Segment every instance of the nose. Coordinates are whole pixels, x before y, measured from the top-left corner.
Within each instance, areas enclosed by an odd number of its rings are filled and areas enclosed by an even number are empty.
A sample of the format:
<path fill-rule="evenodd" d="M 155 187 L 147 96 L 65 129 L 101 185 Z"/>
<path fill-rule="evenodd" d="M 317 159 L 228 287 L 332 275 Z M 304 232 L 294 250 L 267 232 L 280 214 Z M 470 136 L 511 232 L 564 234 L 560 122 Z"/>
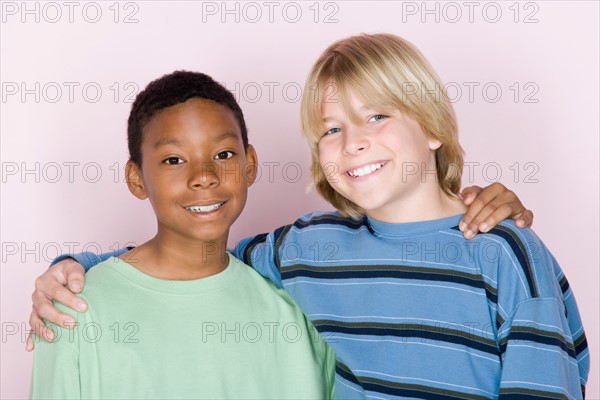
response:
<path fill-rule="evenodd" d="M 220 183 L 219 170 L 216 164 L 211 162 L 204 162 L 192 168 L 190 173 L 189 184 L 190 189 L 202 189 L 213 188 L 218 187 Z"/>
<path fill-rule="evenodd" d="M 359 127 L 353 126 L 347 128 L 344 137 L 344 153 L 348 155 L 354 155 L 359 154 L 363 152 L 368 149 L 370 145 L 367 133 Z"/>

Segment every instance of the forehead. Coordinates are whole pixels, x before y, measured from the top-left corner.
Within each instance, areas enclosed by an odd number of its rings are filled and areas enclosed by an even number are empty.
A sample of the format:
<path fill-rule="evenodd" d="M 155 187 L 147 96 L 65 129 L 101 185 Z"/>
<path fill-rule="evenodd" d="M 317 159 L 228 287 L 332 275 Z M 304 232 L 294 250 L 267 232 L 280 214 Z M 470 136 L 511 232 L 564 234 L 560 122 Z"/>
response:
<path fill-rule="evenodd" d="M 211 100 L 194 98 L 186 101 L 163 109 L 152 116 L 142 130 L 144 139 L 149 140 L 165 135 L 174 136 L 183 136 L 201 133 L 205 136 L 216 135 L 221 135 L 224 133 L 232 133 L 241 140 L 241 132 L 239 124 L 232 110 L 225 106 Z"/>
<path fill-rule="evenodd" d="M 321 109 L 322 113 L 325 113 L 327 109 L 334 109 L 342 106 L 345 109 L 349 108 L 355 110 L 363 109 L 368 107 L 366 102 L 357 92 L 354 88 L 348 85 L 341 86 L 335 82 L 331 81 L 325 83 L 321 97 Z"/>
<path fill-rule="evenodd" d="M 369 113 L 375 110 L 382 112 L 392 113 L 393 109 L 387 101 L 382 101 L 377 94 L 371 93 L 371 90 L 360 90 L 360 87 L 347 83 L 339 84 L 335 81 L 329 80 L 324 85 L 321 96 L 320 103 L 320 124 L 341 118 L 345 119 L 347 118 L 357 123 L 365 113 Z"/>

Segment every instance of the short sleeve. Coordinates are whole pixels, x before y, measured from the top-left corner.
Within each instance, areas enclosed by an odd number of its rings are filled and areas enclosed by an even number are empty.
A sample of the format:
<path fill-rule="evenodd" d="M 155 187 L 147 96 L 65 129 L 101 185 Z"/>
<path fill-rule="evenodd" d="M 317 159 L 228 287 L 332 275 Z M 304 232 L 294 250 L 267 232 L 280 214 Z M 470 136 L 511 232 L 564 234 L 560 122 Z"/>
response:
<path fill-rule="evenodd" d="M 72 329 L 65 328 L 52 324 L 46 324 L 55 332 L 55 339 L 52 343 L 48 343 L 36 335 L 32 338 L 36 341 L 34 352 L 34 358 L 30 394 L 30 399 L 81 399 L 79 368 L 79 342 L 78 328 Z M 55 306 L 65 313 L 72 314 L 71 310 L 55 302 Z"/>

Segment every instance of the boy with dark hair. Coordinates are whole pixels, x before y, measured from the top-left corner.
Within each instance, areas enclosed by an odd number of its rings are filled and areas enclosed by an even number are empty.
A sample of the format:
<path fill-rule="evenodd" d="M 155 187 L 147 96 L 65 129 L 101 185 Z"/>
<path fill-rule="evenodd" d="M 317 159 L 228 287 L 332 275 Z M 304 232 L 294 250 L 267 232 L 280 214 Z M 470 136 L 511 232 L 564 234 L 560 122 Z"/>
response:
<path fill-rule="evenodd" d="M 140 199 L 149 199 L 156 215 L 159 230 L 154 238 L 117 258 L 113 257 L 94 268 L 80 297 L 94 305 L 87 313 L 76 315 L 78 323 L 74 330 L 56 327 L 54 344 L 40 343 L 35 350 L 31 397 L 64 399 L 79 398 L 208 398 L 265 399 L 302 398 L 317 399 L 332 398 L 335 356 L 287 293 L 270 283 L 225 250 L 230 227 L 240 214 L 246 202 L 247 189 L 255 180 L 257 161 L 255 151 L 249 144 L 243 115 L 232 94 L 205 74 L 179 71 L 153 81 L 138 96 L 132 107 L 128 127 L 130 158 L 126 166 L 127 184 L 132 194 Z M 228 179 L 221 179 L 226 169 Z"/>

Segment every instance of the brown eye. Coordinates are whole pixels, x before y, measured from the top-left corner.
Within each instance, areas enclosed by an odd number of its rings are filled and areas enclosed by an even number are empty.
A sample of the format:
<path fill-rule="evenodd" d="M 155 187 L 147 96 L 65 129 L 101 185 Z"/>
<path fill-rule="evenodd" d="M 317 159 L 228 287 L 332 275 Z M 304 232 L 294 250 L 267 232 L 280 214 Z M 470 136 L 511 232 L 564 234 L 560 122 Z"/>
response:
<path fill-rule="evenodd" d="M 169 157 L 163 161 L 165 164 L 172 165 L 182 164 L 184 161 L 184 160 L 178 157 Z"/>
<path fill-rule="evenodd" d="M 219 153 L 215 156 L 215 159 L 221 160 L 226 159 L 228 159 L 234 156 L 236 154 L 230 151 L 224 151 Z"/>

